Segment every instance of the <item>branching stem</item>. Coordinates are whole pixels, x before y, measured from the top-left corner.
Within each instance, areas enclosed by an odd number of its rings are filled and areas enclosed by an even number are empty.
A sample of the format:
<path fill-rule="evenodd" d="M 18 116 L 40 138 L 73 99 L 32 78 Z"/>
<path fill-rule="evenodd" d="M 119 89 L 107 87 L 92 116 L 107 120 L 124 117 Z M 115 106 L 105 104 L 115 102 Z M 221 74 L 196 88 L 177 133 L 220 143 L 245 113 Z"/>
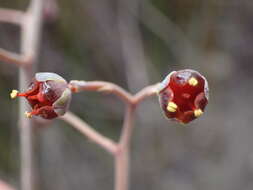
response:
<path fill-rule="evenodd" d="M 159 83 L 144 88 L 135 95 L 131 95 L 131 94 L 115 84 L 109 82 L 99 81 L 80 81 L 74 80 L 69 82 L 69 87 L 74 93 L 84 91 L 93 91 L 110 93 L 115 95 L 121 100 L 125 103 L 126 107 L 124 118 L 123 127 L 121 133 L 120 138 L 118 143 L 113 143 L 110 139 L 99 134 L 89 126 L 83 121 L 72 114 L 68 113 L 63 116 L 62 119 L 78 130 L 90 139 L 104 148 L 109 152 L 113 153 L 115 162 L 115 179 L 114 186 L 115 190 L 128 190 L 129 182 L 129 156 L 130 150 L 129 150 L 133 128 L 134 127 L 133 123 L 135 111 L 136 107 L 146 98 L 155 95 L 157 91 Z"/>

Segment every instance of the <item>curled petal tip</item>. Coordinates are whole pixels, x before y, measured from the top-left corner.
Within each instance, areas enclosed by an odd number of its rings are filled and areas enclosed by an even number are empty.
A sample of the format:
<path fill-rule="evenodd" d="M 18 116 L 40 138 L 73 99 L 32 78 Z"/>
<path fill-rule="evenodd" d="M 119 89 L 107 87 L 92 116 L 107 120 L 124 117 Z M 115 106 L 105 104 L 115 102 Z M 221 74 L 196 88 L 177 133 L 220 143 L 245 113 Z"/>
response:
<path fill-rule="evenodd" d="M 196 109 L 198 110 L 194 110 L 194 113 L 195 117 L 198 117 L 202 115 L 203 113 L 204 112 L 200 109 Z"/>
<path fill-rule="evenodd" d="M 24 113 L 27 118 L 32 118 L 32 113 L 30 112 L 25 111 L 27 112 Z"/>
<path fill-rule="evenodd" d="M 193 78 L 190 78 L 188 82 L 190 84 L 188 85 L 194 86 L 198 85 L 198 81 L 195 77 L 191 77 Z"/>
<path fill-rule="evenodd" d="M 19 92 L 16 90 L 12 90 L 12 92 L 10 94 L 11 99 L 15 99 L 17 96 Z"/>
<path fill-rule="evenodd" d="M 168 111 L 171 112 L 176 112 L 176 111 L 178 107 L 174 102 L 169 102 L 167 108 Z"/>

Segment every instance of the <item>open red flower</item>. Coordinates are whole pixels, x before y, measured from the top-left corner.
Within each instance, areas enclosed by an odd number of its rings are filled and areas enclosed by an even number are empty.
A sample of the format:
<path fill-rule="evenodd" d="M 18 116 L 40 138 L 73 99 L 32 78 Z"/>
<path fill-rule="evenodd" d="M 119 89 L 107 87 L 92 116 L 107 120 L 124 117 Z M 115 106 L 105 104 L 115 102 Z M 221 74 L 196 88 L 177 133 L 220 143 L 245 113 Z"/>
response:
<path fill-rule="evenodd" d="M 35 77 L 29 86 L 26 92 L 20 93 L 16 90 L 13 90 L 11 94 L 11 98 L 16 98 L 17 96 L 26 98 L 32 108 L 32 112 L 27 112 L 25 113 L 28 118 L 32 117 L 33 115 L 40 116 L 45 119 L 51 119 L 55 118 L 64 114 L 68 108 L 71 100 L 71 91 L 68 87 L 68 85 L 64 78 L 54 73 L 48 73 L 44 72 L 42 73 L 36 73 Z"/>
<path fill-rule="evenodd" d="M 166 117 L 183 123 L 187 123 L 197 118 L 202 115 L 206 106 L 208 102 L 208 83 L 204 76 L 194 70 L 186 69 L 187 70 L 174 71 L 169 74 L 160 85 L 159 92 L 159 99 L 161 107 Z"/>

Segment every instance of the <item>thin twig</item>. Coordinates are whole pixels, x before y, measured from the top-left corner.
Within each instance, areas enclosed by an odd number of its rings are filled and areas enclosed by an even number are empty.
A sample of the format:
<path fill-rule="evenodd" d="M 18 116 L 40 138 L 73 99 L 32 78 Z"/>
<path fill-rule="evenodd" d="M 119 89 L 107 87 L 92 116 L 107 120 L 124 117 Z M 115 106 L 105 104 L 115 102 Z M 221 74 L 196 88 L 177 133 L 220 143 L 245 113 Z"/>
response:
<path fill-rule="evenodd" d="M 96 91 L 109 93 L 114 94 L 120 98 L 120 99 L 126 103 L 132 103 L 132 95 L 126 91 L 122 88 L 115 84 L 109 82 L 99 81 L 81 81 L 73 80 L 71 81 L 70 81 L 69 85 L 73 92 L 88 91 Z"/>
<path fill-rule="evenodd" d="M 109 152 L 113 154 L 115 154 L 117 150 L 117 144 L 111 140 L 109 138 L 105 137 L 96 131 L 85 122 L 71 112 L 67 112 L 64 116 L 59 119 L 61 119 L 68 123 L 92 141 L 98 144 L 103 148 Z"/>
<path fill-rule="evenodd" d="M 15 54 L 17 53 L 10 52 L 1 48 L 0 49 L 0 60 L 6 62 L 6 63 L 15 64 L 21 66 L 26 65 L 30 63 L 31 63 L 31 59 L 23 55 Z"/>
<path fill-rule="evenodd" d="M 129 157 L 129 148 L 124 147 L 126 148 L 121 148 L 119 152 L 115 157 L 114 164 L 115 179 L 114 180 L 114 190 L 128 190 L 129 184 L 129 166 L 130 162 Z"/>
<path fill-rule="evenodd" d="M 25 13 L 21 11 L 8 9 L 0 8 L 0 22 L 4 22 L 13 24 L 17 24 L 18 25 L 23 23 Z"/>
<path fill-rule="evenodd" d="M 16 190 L 14 188 L 5 182 L 1 180 L 0 181 L 0 189 L 3 190 Z"/>
<path fill-rule="evenodd" d="M 40 35 L 41 22 L 42 8 L 42 0 L 31 0 L 28 10 L 25 12 L 7 9 L 0 9 L 0 22 L 4 22 L 14 24 L 21 26 L 21 53 L 20 55 L 1 49 L 0 50 L 0 60 L 21 66 L 19 70 L 19 89 L 25 89 L 29 84 L 31 79 L 34 74 L 35 70 L 35 63 L 37 58 Z M 35 134 L 34 131 L 35 121 L 28 119 L 23 116 L 24 112 L 29 109 L 28 105 L 22 100 L 20 100 L 19 111 L 20 141 L 21 165 L 21 190 L 34 190 L 36 185 L 36 176 L 38 172 L 35 171 L 35 163 L 34 150 L 35 142 L 34 138 Z"/>
<path fill-rule="evenodd" d="M 158 84 L 151 85 L 144 88 L 140 91 L 134 95 L 133 99 L 133 103 L 136 105 L 142 101 L 146 98 L 157 94 L 159 85 L 160 85 L 160 83 L 156 83 Z"/>
<path fill-rule="evenodd" d="M 119 149 L 118 154 L 115 155 L 115 190 L 127 190 L 129 185 L 129 147 L 132 134 L 133 126 L 133 119 L 135 108 L 136 107 L 132 104 L 127 105 L 127 106 L 124 118 L 123 128 L 121 134 L 119 142 Z"/>
<path fill-rule="evenodd" d="M 127 104 L 127 108 L 125 113 L 123 127 L 120 138 L 119 143 L 119 150 L 118 154 L 115 155 L 115 190 L 128 190 L 129 182 L 129 167 L 130 157 L 129 152 L 130 154 L 129 148 L 133 131 L 133 127 L 134 127 L 133 123 L 135 111 L 136 106 L 142 101 L 146 98 L 155 95 L 157 92 L 158 87 L 159 83 L 154 85 L 148 86 L 144 88 L 135 95 L 131 97 L 131 103 Z"/>
<path fill-rule="evenodd" d="M 21 53 L 26 57 L 33 57 L 31 64 L 25 66 L 20 68 L 19 73 L 19 88 L 23 89 L 27 88 L 34 74 L 36 68 L 36 64 L 38 52 L 39 43 L 40 39 L 41 17 L 42 13 L 43 0 L 32 0 L 24 18 L 25 19 L 22 26 L 21 49 Z M 39 174 L 36 170 L 35 157 L 35 152 L 34 148 L 35 144 L 35 132 L 34 134 L 35 126 L 35 121 L 24 117 L 24 112 L 31 108 L 25 103 L 25 101 L 20 99 L 19 115 L 20 135 L 21 169 L 21 190 L 32 190 L 36 189 L 36 184 L 37 180 L 35 176 Z"/>
<path fill-rule="evenodd" d="M 123 127 L 120 138 L 119 143 L 122 147 L 128 146 L 130 141 L 131 133 L 132 135 L 133 123 L 133 114 L 135 110 L 135 106 L 130 104 L 129 104 L 126 109 L 124 119 Z"/>
<path fill-rule="evenodd" d="M 27 13 L 20 11 L 8 9 L 4 9 L 0 8 L 0 22 L 4 22 L 19 25 L 17 26 L 21 26 L 22 29 L 25 24 L 26 18 Z M 31 63 L 31 56 L 29 55 L 19 54 L 5 50 L 1 48 L 0 49 L 0 60 L 5 62 L 7 63 L 14 64 L 22 66 Z"/>

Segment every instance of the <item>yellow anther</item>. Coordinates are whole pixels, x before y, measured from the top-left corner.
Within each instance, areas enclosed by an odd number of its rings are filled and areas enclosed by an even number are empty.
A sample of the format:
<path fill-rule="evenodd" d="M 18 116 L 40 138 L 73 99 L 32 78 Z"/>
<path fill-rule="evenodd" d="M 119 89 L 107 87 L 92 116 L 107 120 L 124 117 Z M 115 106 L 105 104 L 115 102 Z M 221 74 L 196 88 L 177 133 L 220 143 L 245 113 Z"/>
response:
<path fill-rule="evenodd" d="M 18 93 L 20 93 L 16 90 L 12 90 L 12 93 L 11 91 L 10 96 L 12 99 L 16 98 Z"/>
<path fill-rule="evenodd" d="M 195 86 L 198 84 L 198 80 L 196 78 L 192 77 L 191 77 L 188 82 L 190 84 L 188 85 Z"/>
<path fill-rule="evenodd" d="M 174 102 L 169 102 L 167 108 L 168 111 L 171 112 L 176 112 L 176 111 L 178 107 Z"/>
<path fill-rule="evenodd" d="M 204 112 L 200 109 L 196 109 L 195 111 L 194 109 L 194 113 L 195 117 L 198 117 L 202 115 L 203 113 Z"/>
<path fill-rule="evenodd" d="M 32 118 L 32 116 L 31 112 L 27 112 L 27 111 L 24 113 L 27 118 Z"/>

